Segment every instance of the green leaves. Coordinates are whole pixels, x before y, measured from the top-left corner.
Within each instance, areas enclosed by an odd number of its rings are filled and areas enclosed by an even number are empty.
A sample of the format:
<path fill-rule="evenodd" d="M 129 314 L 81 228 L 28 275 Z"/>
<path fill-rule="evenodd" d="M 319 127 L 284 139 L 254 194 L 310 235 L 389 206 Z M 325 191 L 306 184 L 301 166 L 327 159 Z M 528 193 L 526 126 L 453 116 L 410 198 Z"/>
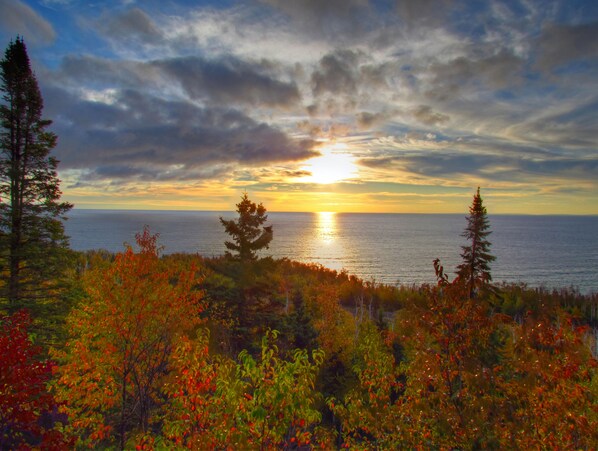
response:
<path fill-rule="evenodd" d="M 263 338 L 259 358 L 255 358 L 246 351 L 240 352 L 237 364 L 227 359 L 212 359 L 205 350 L 198 353 L 202 339 L 194 345 L 189 342 L 184 352 L 176 351 L 169 383 L 165 392 L 175 398 L 165 419 L 164 431 L 169 440 L 179 445 L 193 449 L 236 447 L 246 449 L 278 449 L 288 446 L 307 444 L 314 440 L 314 428 L 321 420 L 321 415 L 316 406 L 318 395 L 314 387 L 318 369 L 323 360 L 323 352 L 314 350 L 310 358 L 305 350 L 296 350 L 291 360 L 282 359 L 276 344 L 277 331 L 269 331 Z"/>

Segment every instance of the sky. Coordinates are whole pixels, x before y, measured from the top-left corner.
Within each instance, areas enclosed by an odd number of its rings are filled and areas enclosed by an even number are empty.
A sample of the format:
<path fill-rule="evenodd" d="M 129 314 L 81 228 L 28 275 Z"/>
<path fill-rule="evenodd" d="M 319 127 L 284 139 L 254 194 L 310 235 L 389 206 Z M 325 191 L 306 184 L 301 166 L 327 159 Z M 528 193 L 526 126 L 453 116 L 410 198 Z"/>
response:
<path fill-rule="evenodd" d="M 598 4 L 595 0 L 515 1 L 398 0 L 246 0 L 242 1 L 128 0 L 83 1 L 67 0 L 0 0 L 0 42 L 4 49 L 18 34 L 24 38 L 44 100 L 44 117 L 52 120 L 59 142 L 53 153 L 58 158 L 63 198 L 79 208 L 233 210 L 244 192 L 271 211 L 391 212 L 402 213 L 466 213 L 478 185 L 490 214 L 598 214 Z"/>

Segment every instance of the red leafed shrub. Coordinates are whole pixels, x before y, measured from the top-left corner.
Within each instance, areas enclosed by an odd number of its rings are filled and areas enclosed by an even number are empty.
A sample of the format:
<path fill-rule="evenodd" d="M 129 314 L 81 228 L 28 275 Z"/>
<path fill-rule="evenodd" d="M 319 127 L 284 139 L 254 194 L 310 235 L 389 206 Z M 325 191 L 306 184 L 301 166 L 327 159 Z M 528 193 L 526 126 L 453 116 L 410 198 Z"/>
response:
<path fill-rule="evenodd" d="M 31 322 L 30 314 L 25 309 L 8 316 L 0 316 L 0 449 L 26 449 L 33 446 L 48 449 L 59 449 L 67 445 L 61 433 L 53 428 L 57 417 L 55 405 L 52 395 L 47 391 L 46 384 L 51 376 L 53 363 L 48 360 L 43 361 L 39 359 L 40 349 L 31 342 L 27 330 Z"/>

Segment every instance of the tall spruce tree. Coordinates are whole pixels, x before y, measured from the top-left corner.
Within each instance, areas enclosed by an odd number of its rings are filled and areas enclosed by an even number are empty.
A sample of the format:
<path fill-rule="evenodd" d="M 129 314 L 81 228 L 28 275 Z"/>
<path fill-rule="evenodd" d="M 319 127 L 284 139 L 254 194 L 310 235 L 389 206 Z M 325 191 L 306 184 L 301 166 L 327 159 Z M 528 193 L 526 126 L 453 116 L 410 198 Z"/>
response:
<path fill-rule="evenodd" d="M 244 193 L 242 197 L 241 202 L 236 205 L 239 216 L 238 220 L 224 220 L 221 216 L 220 220 L 225 229 L 226 233 L 232 236 L 234 242 L 226 241 L 225 246 L 230 250 L 225 253 L 230 258 L 242 261 L 255 260 L 257 257 L 256 252 L 261 249 L 268 248 L 269 244 L 273 237 L 272 226 L 261 226 L 267 221 L 266 209 L 261 203 L 257 205 L 249 199 L 247 193 Z M 229 252 L 235 250 L 236 254 Z"/>
<path fill-rule="evenodd" d="M 30 300 L 46 295 L 59 274 L 59 268 L 64 262 L 68 244 L 60 217 L 73 207 L 70 203 L 60 202 L 61 193 L 56 170 L 58 162 L 50 153 L 57 143 L 57 135 L 46 130 L 52 121 L 42 119 L 43 101 L 36 79 L 31 68 L 26 46 L 22 38 L 18 38 L 6 48 L 4 59 L 0 63 L 0 90 L 2 94 L 0 109 L 0 276 L 4 284 L 1 289 L 3 298 L 8 298 L 10 307 L 15 308 L 25 299 Z"/>
<path fill-rule="evenodd" d="M 486 286 L 489 286 L 492 279 L 490 271 L 490 263 L 496 259 L 490 252 L 491 242 L 486 238 L 492 233 L 489 229 L 489 222 L 486 209 L 483 205 L 479 186 L 475 195 L 474 195 L 467 219 L 467 226 L 462 236 L 467 239 L 469 244 L 462 247 L 462 251 L 461 256 L 463 261 L 457 268 L 458 280 L 467 284 L 470 298 L 474 297 L 479 289 Z"/>

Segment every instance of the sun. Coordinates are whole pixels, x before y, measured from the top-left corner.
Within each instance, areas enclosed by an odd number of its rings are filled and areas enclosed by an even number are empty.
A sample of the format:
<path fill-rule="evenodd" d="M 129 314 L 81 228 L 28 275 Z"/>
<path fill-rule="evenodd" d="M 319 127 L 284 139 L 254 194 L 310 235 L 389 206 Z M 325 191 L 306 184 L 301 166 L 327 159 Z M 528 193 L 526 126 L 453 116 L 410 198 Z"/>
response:
<path fill-rule="evenodd" d="M 311 173 L 311 176 L 306 177 L 305 181 L 318 184 L 330 184 L 353 178 L 357 175 L 357 167 L 351 154 L 347 152 L 347 146 L 342 143 L 334 143 L 334 144 L 323 146 L 320 150 L 321 156 L 316 157 L 309 160 L 303 169 Z"/>

